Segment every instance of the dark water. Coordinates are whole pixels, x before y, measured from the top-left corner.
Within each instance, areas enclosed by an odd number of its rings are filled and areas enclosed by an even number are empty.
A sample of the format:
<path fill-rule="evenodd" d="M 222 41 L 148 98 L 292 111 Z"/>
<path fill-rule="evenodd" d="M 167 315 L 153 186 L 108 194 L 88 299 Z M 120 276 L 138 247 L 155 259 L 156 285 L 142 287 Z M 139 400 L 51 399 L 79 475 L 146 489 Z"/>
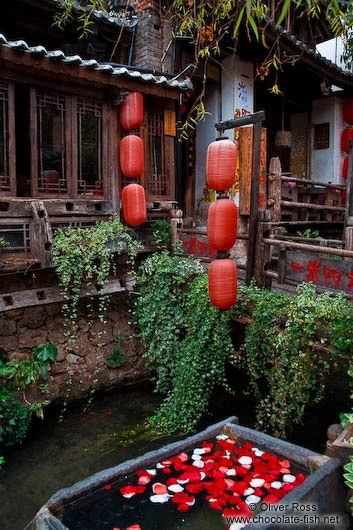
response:
<path fill-rule="evenodd" d="M 131 391 L 107 396 L 99 399 L 89 412 L 83 413 L 82 406 L 78 406 L 70 411 L 62 423 L 58 423 L 56 416 L 42 423 L 37 422 L 34 427 L 34 433 L 20 446 L 15 447 L 5 455 L 6 463 L 0 474 L 0 530 L 22 530 L 48 498 L 59 489 L 70 486 L 74 483 L 102 469 L 116 465 L 130 458 L 138 456 L 168 443 L 172 439 L 166 437 L 154 440 L 141 440 L 128 447 L 121 447 L 100 449 L 96 446 L 102 439 L 102 435 L 131 428 L 142 422 L 153 412 L 160 402 L 159 398 L 149 390 Z"/>

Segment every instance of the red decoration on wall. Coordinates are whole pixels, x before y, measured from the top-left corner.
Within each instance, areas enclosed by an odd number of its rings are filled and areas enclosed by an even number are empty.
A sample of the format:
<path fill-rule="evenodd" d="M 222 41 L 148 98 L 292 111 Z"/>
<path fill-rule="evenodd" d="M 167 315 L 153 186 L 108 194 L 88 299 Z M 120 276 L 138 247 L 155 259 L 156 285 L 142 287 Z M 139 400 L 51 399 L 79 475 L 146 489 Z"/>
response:
<path fill-rule="evenodd" d="M 210 188 L 218 191 L 230 189 L 234 183 L 236 173 L 237 151 L 234 143 L 226 138 L 219 138 L 219 139 L 211 143 L 208 148 L 207 154 L 206 171 L 207 183 Z"/>
<path fill-rule="evenodd" d="M 208 241 L 210 246 L 220 251 L 224 251 L 232 248 L 236 240 L 237 234 L 237 208 L 233 201 L 229 199 L 218 199 L 209 207 L 208 214 Z"/>
<path fill-rule="evenodd" d="M 141 224 L 145 221 L 146 217 L 146 204 L 145 193 L 144 189 L 141 185 L 137 184 L 129 184 L 123 188 L 122 193 L 122 197 L 123 215 L 126 223 L 132 226 L 137 226 Z"/>
<path fill-rule="evenodd" d="M 137 92 L 133 92 L 128 95 L 120 106 L 120 120 L 121 126 L 125 129 L 129 130 L 134 129 L 141 127 L 143 120 L 144 110 L 143 101 L 143 97 L 141 93 Z"/>
<path fill-rule="evenodd" d="M 346 102 L 343 107 L 343 117 L 345 122 L 349 124 L 353 124 L 353 99 L 351 99 Z"/>
<path fill-rule="evenodd" d="M 341 148 L 343 152 L 349 153 L 349 140 L 353 140 L 353 128 L 346 128 L 342 131 L 341 136 Z"/>
<path fill-rule="evenodd" d="M 342 170 L 342 175 L 344 179 L 347 179 L 348 175 L 349 161 L 349 156 L 346 156 L 344 159 Z"/>
<path fill-rule="evenodd" d="M 220 309 L 227 309 L 235 304 L 237 296 L 237 266 L 231 259 L 216 259 L 211 264 L 208 271 L 208 277 L 209 297 L 212 304 Z"/>
<path fill-rule="evenodd" d="M 120 153 L 120 164 L 121 170 L 124 175 L 129 178 L 136 178 L 142 174 L 144 170 L 144 149 L 143 142 L 141 138 L 135 135 L 128 135 L 123 138 L 120 142 L 119 155 Z"/>

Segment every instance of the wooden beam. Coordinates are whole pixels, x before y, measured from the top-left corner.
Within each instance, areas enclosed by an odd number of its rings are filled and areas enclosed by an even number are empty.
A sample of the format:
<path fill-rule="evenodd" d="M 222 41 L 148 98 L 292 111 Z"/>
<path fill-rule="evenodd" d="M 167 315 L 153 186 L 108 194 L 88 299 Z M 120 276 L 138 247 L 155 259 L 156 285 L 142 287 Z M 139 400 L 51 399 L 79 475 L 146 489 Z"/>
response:
<path fill-rule="evenodd" d="M 269 245 L 273 245 L 278 246 L 285 245 L 286 247 L 299 249 L 299 250 L 312 252 L 324 254 L 330 254 L 349 258 L 353 258 L 353 251 L 341 249 L 337 249 L 330 247 L 324 247 L 317 245 L 311 245 L 287 241 L 275 240 L 277 239 L 264 238 L 263 242 Z"/>
<path fill-rule="evenodd" d="M 269 168 L 269 195 L 268 204 L 270 211 L 270 217 L 272 222 L 279 222 L 281 218 L 281 176 L 282 170 L 280 160 L 277 156 L 273 158 L 271 158 Z"/>
<path fill-rule="evenodd" d="M 27 307 L 38 306 L 54 303 L 63 302 L 65 298 L 61 295 L 59 287 L 47 287 L 49 288 L 26 290 L 24 291 L 12 292 L 0 295 L 0 312 Z M 134 279 L 131 275 L 126 277 L 112 280 L 106 283 L 102 289 L 98 289 L 96 285 L 81 288 L 79 295 L 80 298 L 117 293 L 118 292 L 123 292 L 132 290 L 134 283 Z"/>
<path fill-rule="evenodd" d="M 282 174 L 281 179 L 282 181 L 289 182 L 294 182 L 301 183 L 307 185 L 312 185 L 330 188 L 341 190 L 345 190 L 348 186 L 329 183 L 326 183 L 314 180 L 306 179 L 299 178 L 295 177 L 286 176 Z"/>
<path fill-rule="evenodd" d="M 31 204 L 33 215 L 33 223 L 31 223 L 31 251 L 36 258 L 40 260 L 41 268 L 49 268 L 53 266 L 53 236 L 48 214 L 45 208 L 43 201 L 37 200 L 32 202 Z"/>
<path fill-rule="evenodd" d="M 265 111 L 260 111 L 254 113 L 247 116 L 237 118 L 220 122 L 215 124 L 215 128 L 219 131 L 224 131 L 228 129 L 232 129 L 236 127 L 240 127 L 245 125 L 249 125 L 263 122 L 265 119 Z"/>
<path fill-rule="evenodd" d="M 41 200 L 44 204 L 47 212 L 50 217 L 55 216 L 90 216 L 94 215 L 99 216 L 108 216 L 112 215 L 112 202 L 107 200 L 83 199 L 43 199 Z M 1 223 L 3 219 L 16 218 L 25 218 L 32 217 L 32 209 L 31 202 L 36 199 L 20 198 L 0 197 L 0 215 Z"/>
<path fill-rule="evenodd" d="M 282 199 L 280 205 L 285 206 L 291 208 L 301 208 L 319 210 L 327 210 L 344 212 L 347 210 L 343 207 L 334 206 L 328 205 L 323 205 L 312 203 L 305 203 L 290 201 L 282 201 Z"/>

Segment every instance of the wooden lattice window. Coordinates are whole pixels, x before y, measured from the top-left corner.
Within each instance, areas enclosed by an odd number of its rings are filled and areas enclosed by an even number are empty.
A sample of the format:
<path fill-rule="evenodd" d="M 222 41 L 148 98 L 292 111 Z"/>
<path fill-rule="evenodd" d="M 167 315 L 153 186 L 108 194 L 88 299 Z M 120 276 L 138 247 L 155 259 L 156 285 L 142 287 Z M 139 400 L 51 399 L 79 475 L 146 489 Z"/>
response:
<path fill-rule="evenodd" d="M 77 190 L 78 194 L 89 194 L 103 195 L 103 104 L 98 102 L 84 99 L 77 99 Z"/>
<path fill-rule="evenodd" d="M 147 135 L 148 141 L 148 145 L 149 165 L 147 175 L 147 185 L 149 197 L 150 196 L 162 198 L 167 198 L 169 195 L 169 185 L 166 168 L 165 149 L 164 122 L 164 116 L 163 112 L 148 112 L 148 131 Z"/>
<path fill-rule="evenodd" d="M 15 158 L 14 143 L 12 139 L 14 132 L 13 97 L 13 84 L 1 81 L 0 82 L 0 195 L 15 195 L 16 191 L 15 174 Z"/>
<path fill-rule="evenodd" d="M 37 133 L 37 143 L 38 169 L 34 192 L 37 187 L 38 195 L 47 194 L 63 195 L 68 193 L 67 174 L 67 134 L 66 130 L 67 98 L 63 96 L 40 91 L 37 91 L 36 95 L 37 119 L 36 125 Z"/>

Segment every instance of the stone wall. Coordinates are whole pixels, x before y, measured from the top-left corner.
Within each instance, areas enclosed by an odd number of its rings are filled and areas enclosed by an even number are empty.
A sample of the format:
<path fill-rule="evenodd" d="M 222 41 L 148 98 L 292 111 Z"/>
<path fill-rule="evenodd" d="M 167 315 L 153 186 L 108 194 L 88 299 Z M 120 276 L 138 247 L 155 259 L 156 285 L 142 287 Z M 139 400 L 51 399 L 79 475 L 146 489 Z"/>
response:
<path fill-rule="evenodd" d="M 58 348 L 57 361 L 52 367 L 49 378 L 51 394 L 44 398 L 57 402 L 64 401 L 67 394 L 68 363 L 71 367 L 72 383 L 69 390 L 69 400 L 80 399 L 88 395 L 93 379 L 97 378 L 96 390 L 108 390 L 141 381 L 149 377 L 142 356 L 143 349 L 136 337 L 136 330 L 129 323 L 132 314 L 128 312 L 127 296 L 124 292 L 113 295 L 107 313 L 107 324 L 102 324 L 96 316 L 90 326 L 87 320 L 87 299 L 80 300 L 78 327 L 75 341 L 69 348 L 64 333 L 64 320 L 59 303 L 4 312 L 0 316 L 0 347 L 7 351 L 10 359 L 22 360 L 30 356 L 36 346 L 50 341 Z M 125 353 L 125 357 L 120 367 L 114 368 L 106 360 L 118 342 L 114 339 L 119 333 L 125 339 L 121 343 L 121 348 Z M 44 399 L 42 394 L 31 390 L 28 395 L 32 399 Z M 98 343 L 105 343 L 101 348 L 101 359 L 97 362 Z M 94 313 L 98 315 L 95 307 Z M 102 337 L 99 331 L 103 331 Z"/>

